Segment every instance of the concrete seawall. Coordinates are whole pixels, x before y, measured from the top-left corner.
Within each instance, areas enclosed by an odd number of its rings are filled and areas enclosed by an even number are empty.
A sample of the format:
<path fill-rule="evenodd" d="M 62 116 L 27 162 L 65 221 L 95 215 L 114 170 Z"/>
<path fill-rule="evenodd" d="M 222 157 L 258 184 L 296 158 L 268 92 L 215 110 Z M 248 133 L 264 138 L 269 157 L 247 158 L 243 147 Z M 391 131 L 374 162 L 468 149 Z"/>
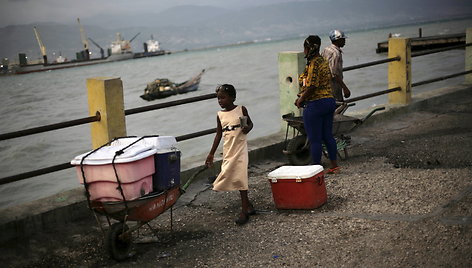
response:
<path fill-rule="evenodd" d="M 15 239 L 25 239 L 36 232 L 40 232 L 44 230 L 53 230 L 54 226 L 66 224 L 90 216 L 90 212 L 87 206 L 82 187 L 78 188 L 46 198 L 0 211 L 1 218 L 0 221 L 0 242 L 4 242 Z M 452 99 L 468 91 L 472 97 L 472 88 L 468 85 L 460 85 L 452 87 L 444 88 L 413 96 L 413 100 L 411 104 L 407 106 L 396 105 L 394 106 L 385 105 L 386 110 L 375 114 L 372 118 L 367 121 L 366 125 L 375 124 L 401 114 L 407 114 L 413 111 L 429 106 L 436 106 L 442 103 L 445 96 Z M 250 163 L 280 157 L 284 144 L 284 133 L 279 133 L 266 137 L 260 138 L 249 142 L 250 156 Z M 201 168 L 205 156 L 201 156 L 190 159 L 182 164 L 182 185 L 197 170 Z M 217 161 L 214 168 L 206 170 L 200 177 L 207 177 L 217 173 L 221 161 Z M 359 112 L 352 115 L 360 117 L 369 111 Z"/>

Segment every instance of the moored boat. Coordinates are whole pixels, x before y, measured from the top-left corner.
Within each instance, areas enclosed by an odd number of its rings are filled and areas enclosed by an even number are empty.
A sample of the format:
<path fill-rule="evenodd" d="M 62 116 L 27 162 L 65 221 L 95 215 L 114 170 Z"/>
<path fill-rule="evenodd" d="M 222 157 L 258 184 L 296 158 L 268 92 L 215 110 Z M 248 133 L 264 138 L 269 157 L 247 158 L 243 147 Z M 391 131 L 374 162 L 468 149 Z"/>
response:
<path fill-rule="evenodd" d="M 199 74 L 192 78 L 184 82 L 180 83 L 175 83 L 165 78 L 158 78 L 153 81 L 147 85 L 144 91 L 144 94 L 140 96 L 143 99 L 149 101 L 157 99 L 165 98 L 170 96 L 178 94 L 182 94 L 198 90 L 199 84 L 202 76 L 206 69 L 203 69 Z"/>

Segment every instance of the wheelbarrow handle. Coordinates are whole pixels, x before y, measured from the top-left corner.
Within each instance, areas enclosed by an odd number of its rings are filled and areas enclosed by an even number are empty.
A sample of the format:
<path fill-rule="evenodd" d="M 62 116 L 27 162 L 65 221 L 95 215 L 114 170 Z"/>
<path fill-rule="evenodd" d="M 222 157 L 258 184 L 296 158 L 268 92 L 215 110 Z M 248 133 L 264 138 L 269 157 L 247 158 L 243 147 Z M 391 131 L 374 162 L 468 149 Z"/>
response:
<path fill-rule="evenodd" d="M 208 168 L 206 165 L 201 167 L 193 174 L 192 175 L 187 181 L 181 188 L 181 189 L 184 193 L 185 191 L 189 186 L 192 182 L 197 176 L 198 175 Z"/>
<path fill-rule="evenodd" d="M 366 115 L 362 120 L 362 122 L 363 122 L 372 116 L 374 113 L 378 111 L 385 110 L 385 107 L 379 107 L 374 109 Z"/>

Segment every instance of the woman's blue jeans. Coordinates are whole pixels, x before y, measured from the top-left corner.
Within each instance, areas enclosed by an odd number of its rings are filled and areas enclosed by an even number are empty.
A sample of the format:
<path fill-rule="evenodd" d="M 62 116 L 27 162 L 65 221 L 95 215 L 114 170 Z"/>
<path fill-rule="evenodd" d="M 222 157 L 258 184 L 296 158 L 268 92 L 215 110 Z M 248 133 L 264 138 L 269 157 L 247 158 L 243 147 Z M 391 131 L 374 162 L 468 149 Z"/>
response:
<path fill-rule="evenodd" d="M 336 160 L 337 156 L 337 145 L 332 133 L 334 112 L 336 108 L 335 99 L 333 98 L 324 98 L 318 100 L 307 102 L 303 114 L 304 127 L 306 131 L 310 145 L 310 151 L 312 158 L 313 164 L 320 165 L 322 153 L 322 142 L 324 142 L 326 146 L 330 160 Z"/>

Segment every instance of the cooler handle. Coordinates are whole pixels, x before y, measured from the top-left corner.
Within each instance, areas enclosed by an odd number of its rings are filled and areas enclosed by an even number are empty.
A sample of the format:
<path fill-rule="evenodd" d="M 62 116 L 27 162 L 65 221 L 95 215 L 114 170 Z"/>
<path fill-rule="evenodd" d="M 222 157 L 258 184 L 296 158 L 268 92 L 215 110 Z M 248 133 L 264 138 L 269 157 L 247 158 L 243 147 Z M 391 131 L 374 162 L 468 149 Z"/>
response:
<path fill-rule="evenodd" d="M 318 185 L 322 185 L 324 181 L 324 177 L 323 176 L 319 176 L 317 179 L 318 181 Z"/>

